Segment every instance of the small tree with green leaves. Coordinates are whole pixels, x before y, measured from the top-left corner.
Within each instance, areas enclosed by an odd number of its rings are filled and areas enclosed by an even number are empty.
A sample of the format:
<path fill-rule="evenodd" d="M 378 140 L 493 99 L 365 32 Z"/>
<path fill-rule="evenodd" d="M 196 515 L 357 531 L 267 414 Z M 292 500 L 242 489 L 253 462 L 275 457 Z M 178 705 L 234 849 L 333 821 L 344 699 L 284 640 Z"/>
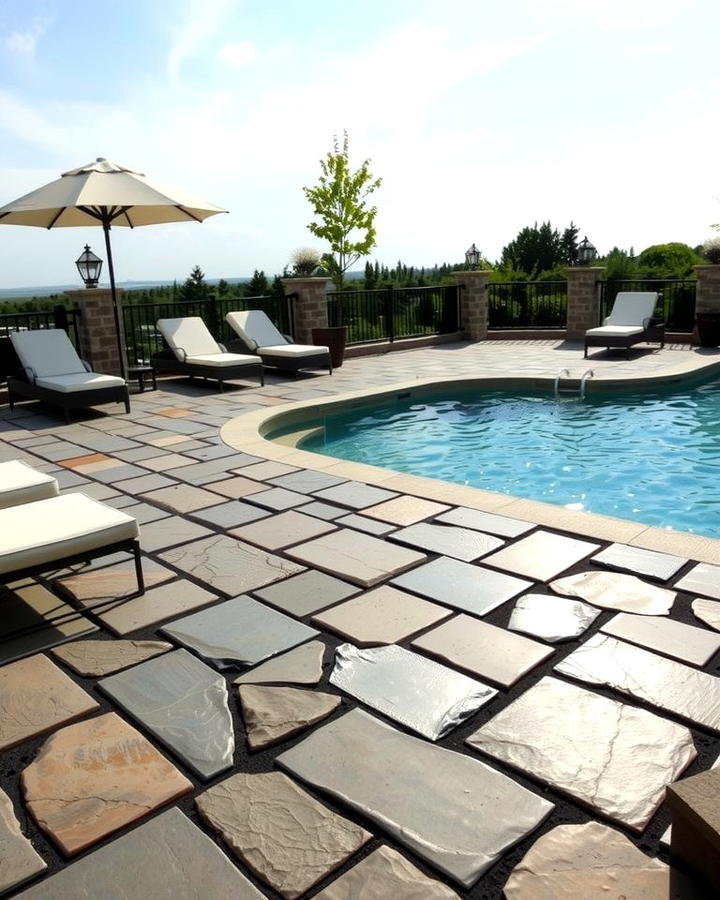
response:
<path fill-rule="evenodd" d="M 367 255 L 376 245 L 375 220 L 378 208 L 368 205 L 368 198 L 381 185 L 382 180 L 371 175 L 369 168 L 370 161 L 366 159 L 354 173 L 350 168 L 348 135 L 345 131 L 342 148 L 335 137 L 332 151 L 320 162 L 321 174 L 317 186 L 302 188 L 313 209 L 313 213 L 318 219 L 307 226 L 316 237 L 328 241 L 331 252 L 323 256 L 323 264 L 328 270 L 336 290 L 341 291 L 345 272 L 361 258 Z M 339 324 L 343 325 L 343 310 L 340 302 L 338 308 Z"/>

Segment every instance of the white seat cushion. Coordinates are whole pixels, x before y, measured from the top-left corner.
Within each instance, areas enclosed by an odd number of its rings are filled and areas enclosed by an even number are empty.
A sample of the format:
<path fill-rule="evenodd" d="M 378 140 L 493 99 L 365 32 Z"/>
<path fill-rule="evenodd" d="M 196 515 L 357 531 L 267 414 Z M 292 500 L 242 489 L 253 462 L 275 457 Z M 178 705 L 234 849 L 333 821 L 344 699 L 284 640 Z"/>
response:
<path fill-rule="evenodd" d="M 39 387 L 66 393 L 88 390 L 125 386 L 125 382 L 121 377 L 94 373 L 83 372 L 83 373 L 37 378 L 35 384 Z"/>
<path fill-rule="evenodd" d="M 83 364 L 65 331 L 61 329 L 45 329 L 10 333 L 10 340 L 23 367 L 31 368 L 37 377 L 82 373 L 86 371 Z"/>
<path fill-rule="evenodd" d="M 237 366 L 252 365 L 257 365 L 261 362 L 258 356 L 229 353 L 217 353 L 213 354 L 204 354 L 185 358 L 186 363 L 191 365 L 195 364 L 220 368 Z"/>
<path fill-rule="evenodd" d="M 248 346 L 254 349 L 287 344 L 288 342 L 275 326 L 263 310 L 246 310 L 244 311 L 236 311 L 227 313 L 225 317 L 226 321 Z"/>
<path fill-rule="evenodd" d="M 263 346 L 258 348 L 258 352 L 265 356 L 291 357 L 290 358 L 310 356 L 316 356 L 324 353 L 329 354 L 329 348 L 322 346 L 294 344 L 285 344 L 276 346 Z"/>
<path fill-rule="evenodd" d="M 44 473 L 39 472 L 23 462 L 16 459 L 0 463 L 0 509 L 52 497 L 58 495 L 58 485 L 56 479 Z"/>
<path fill-rule="evenodd" d="M 645 329 L 638 326 L 629 326 L 607 325 L 594 328 L 587 331 L 585 335 L 594 336 L 617 336 L 628 337 L 637 334 L 642 334 Z"/>
<path fill-rule="evenodd" d="M 187 357 L 195 357 L 207 354 L 217 354 L 223 351 L 208 329 L 201 317 L 183 317 L 185 318 L 163 319 L 158 320 L 157 326 L 168 345 L 173 351 L 178 359 L 183 360 Z"/>
<path fill-rule="evenodd" d="M 136 520 L 123 512 L 80 493 L 75 492 L 0 510 L 0 574 L 59 561 L 70 556 L 103 548 L 120 541 L 136 538 L 139 534 Z"/>

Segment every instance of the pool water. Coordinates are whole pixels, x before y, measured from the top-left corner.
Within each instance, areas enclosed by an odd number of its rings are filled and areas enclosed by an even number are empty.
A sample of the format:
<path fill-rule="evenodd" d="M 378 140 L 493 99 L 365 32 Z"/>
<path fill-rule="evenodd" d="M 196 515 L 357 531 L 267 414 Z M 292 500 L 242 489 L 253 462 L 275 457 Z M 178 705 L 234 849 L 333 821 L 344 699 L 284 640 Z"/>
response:
<path fill-rule="evenodd" d="M 720 380 L 682 391 L 591 394 L 584 400 L 553 397 L 546 393 L 498 391 L 473 393 L 463 391 L 429 402 L 408 401 L 338 414 L 323 421 L 325 432 L 302 440 L 301 447 L 314 452 L 582 510 L 629 519 L 656 526 L 720 537 Z"/>

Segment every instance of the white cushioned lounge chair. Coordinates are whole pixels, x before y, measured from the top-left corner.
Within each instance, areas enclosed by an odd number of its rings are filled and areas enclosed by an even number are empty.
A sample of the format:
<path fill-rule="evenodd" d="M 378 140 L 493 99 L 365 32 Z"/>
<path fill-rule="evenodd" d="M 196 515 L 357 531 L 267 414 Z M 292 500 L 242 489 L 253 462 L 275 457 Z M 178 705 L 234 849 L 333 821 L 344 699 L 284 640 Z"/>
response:
<path fill-rule="evenodd" d="M 603 326 L 590 329 L 585 333 L 585 358 L 589 347 L 594 346 L 610 348 L 624 348 L 627 356 L 630 347 L 638 342 L 657 341 L 664 347 L 665 325 L 653 318 L 658 298 L 657 292 L 619 292 L 616 296 L 612 311 L 609 316 L 605 318 Z"/>
<path fill-rule="evenodd" d="M 0 463 L 0 509 L 57 496 L 59 492 L 57 480 L 51 476 L 36 470 L 19 460 L 11 460 Z"/>
<path fill-rule="evenodd" d="M 129 394 L 127 384 L 123 378 L 93 372 L 90 364 L 80 358 L 65 331 L 61 329 L 43 329 L 10 333 L 10 340 L 22 367 L 21 375 L 7 379 L 9 403 L 12 410 L 18 398 L 37 399 L 62 407 L 69 423 L 69 409 L 84 408 L 110 402 L 120 402 L 125 404 L 125 411 L 130 412 Z"/>
<path fill-rule="evenodd" d="M 259 355 L 264 365 L 295 373 L 301 369 L 326 367 L 332 375 L 332 366 L 328 347 L 293 343 L 280 333 L 264 311 L 260 310 L 232 311 L 225 315 L 226 321 L 238 336 L 243 347 Z"/>
<path fill-rule="evenodd" d="M 151 363 L 154 371 L 185 375 L 192 377 L 198 376 L 218 381 L 222 391 L 223 381 L 248 377 L 254 375 L 259 376 L 261 385 L 265 385 L 262 362 L 257 355 L 228 353 L 225 347 L 214 339 L 200 316 L 158 320 L 157 325 L 169 349 L 152 356 Z"/>

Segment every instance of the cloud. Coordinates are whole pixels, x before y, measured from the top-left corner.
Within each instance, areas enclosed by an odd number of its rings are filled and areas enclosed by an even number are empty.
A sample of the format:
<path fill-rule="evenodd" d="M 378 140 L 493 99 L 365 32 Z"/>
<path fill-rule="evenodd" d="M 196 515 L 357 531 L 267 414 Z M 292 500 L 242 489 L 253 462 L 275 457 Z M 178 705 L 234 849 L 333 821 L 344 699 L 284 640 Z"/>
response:
<path fill-rule="evenodd" d="M 52 23 L 52 19 L 45 17 L 36 17 L 28 28 L 24 31 L 15 31 L 10 33 L 3 41 L 3 46 L 8 50 L 21 56 L 31 57 L 35 55 L 36 48 L 40 39 L 46 32 L 48 28 Z"/>
<path fill-rule="evenodd" d="M 240 67 L 253 62 L 256 57 L 256 53 L 254 45 L 251 42 L 245 41 L 228 44 L 222 47 L 218 54 L 220 60 L 233 67 Z"/>
<path fill-rule="evenodd" d="M 223 21 L 228 14 L 237 10 L 237 0 L 190 0 L 183 22 L 173 30 L 173 43 L 168 55 L 167 66 L 168 74 L 174 78 L 178 77 L 184 63 L 198 55 L 202 49 L 215 35 L 220 29 Z"/>

